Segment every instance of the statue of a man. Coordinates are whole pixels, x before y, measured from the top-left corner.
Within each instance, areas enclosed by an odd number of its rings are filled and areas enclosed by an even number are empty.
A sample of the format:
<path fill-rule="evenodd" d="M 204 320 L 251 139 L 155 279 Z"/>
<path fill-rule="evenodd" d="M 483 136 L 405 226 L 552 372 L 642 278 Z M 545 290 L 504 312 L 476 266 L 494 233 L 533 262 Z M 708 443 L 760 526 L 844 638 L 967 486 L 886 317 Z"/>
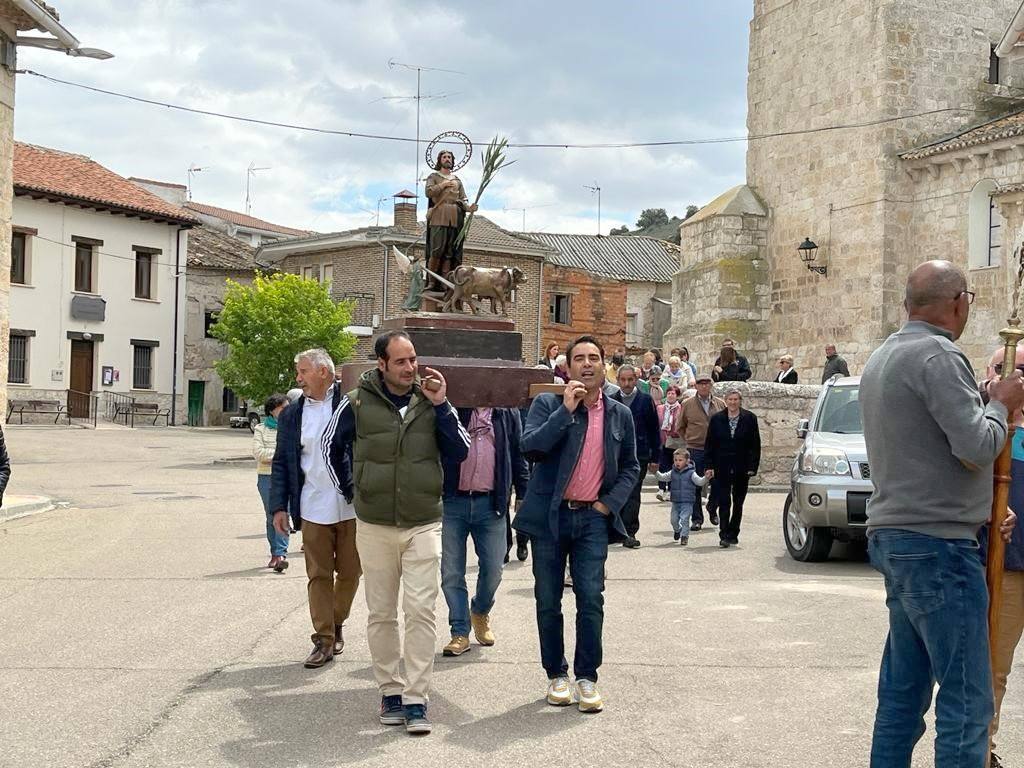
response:
<path fill-rule="evenodd" d="M 470 204 L 461 181 L 452 171 L 455 161 L 453 153 L 447 150 L 443 150 L 439 153 L 434 172 L 426 178 L 425 192 L 428 198 L 426 248 L 428 270 L 445 277 L 462 263 L 463 244 L 456 242 L 467 212 L 475 212 L 478 206 Z M 443 290 L 443 286 L 432 278 L 428 290 Z"/>

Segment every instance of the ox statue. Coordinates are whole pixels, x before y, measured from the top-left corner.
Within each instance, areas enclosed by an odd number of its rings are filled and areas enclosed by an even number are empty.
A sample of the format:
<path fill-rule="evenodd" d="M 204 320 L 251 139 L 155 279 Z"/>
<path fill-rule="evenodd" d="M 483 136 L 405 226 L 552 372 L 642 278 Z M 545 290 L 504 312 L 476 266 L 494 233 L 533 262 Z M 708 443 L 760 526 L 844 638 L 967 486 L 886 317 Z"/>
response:
<path fill-rule="evenodd" d="M 507 303 L 515 289 L 526 280 L 524 273 L 518 267 L 489 268 L 461 265 L 449 273 L 448 278 L 454 287 L 444 308 L 451 310 L 463 312 L 463 302 L 467 300 L 474 315 L 478 312 L 474 298 L 490 299 L 491 313 L 498 314 L 497 306 L 500 304 L 502 316 L 508 316 Z"/>

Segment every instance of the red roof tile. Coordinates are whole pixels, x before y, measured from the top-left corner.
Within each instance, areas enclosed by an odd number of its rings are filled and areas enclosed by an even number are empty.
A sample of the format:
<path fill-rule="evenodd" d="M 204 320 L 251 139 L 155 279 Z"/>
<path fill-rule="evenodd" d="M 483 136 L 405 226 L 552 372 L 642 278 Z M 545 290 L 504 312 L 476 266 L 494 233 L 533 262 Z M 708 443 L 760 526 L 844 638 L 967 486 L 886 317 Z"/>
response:
<path fill-rule="evenodd" d="M 193 211 L 222 219 L 230 222 L 239 226 L 269 231 L 295 236 L 303 236 L 310 235 L 309 231 L 282 226 L 236 211 L 191 201 L 186 201 L 185 207 Z"/>
<path fill-rule="evenodd" d="M 134 213 L 150 218 L 185 223 L 198 223 L 197 219 L 181 208 L 166 202 L 85 156 L 17 142 L 14 149 L 13 177 L 15 194 L 30 194 L 34 192 L 58 199 L 88 204 L 99 209 Z"/>

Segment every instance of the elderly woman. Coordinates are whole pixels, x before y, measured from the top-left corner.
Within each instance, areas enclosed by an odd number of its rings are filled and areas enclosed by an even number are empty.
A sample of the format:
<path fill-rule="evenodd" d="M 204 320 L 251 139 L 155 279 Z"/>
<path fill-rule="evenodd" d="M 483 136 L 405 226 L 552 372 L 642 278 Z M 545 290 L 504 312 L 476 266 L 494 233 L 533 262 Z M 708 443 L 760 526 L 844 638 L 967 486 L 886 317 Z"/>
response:
<path fill-rule="evenodd" d="M 717 500 L 720 522 L 719 529 L 720 547 L 725 548 L 738 543 L 744 501 L 747 494 L 749 479 L 757 473 L 760 461 L 761 445 L 757 416 L 741 407 L 742 395 L 738 389 L 730 389 L 725 396 L 726 409 L 716 413 L 709 418 L 704 457 L 705 466 L 713 470 L 712 492 Z"/>
<path fill-rule="evenodd" d="M 553 372 L 557 384 L 558 383 L 567 383 L 570 379 L 568 368 L 567 359 L 564 354 L 560 354 L 555 358 Z"/>
<path fill-rule="evenodd" d="M 273 512 L 270 508 L 270 492 L 272 464 L 277 442 L 277 418 L 289 403 L 288 396 L 281 394 L 272 394 L 266 401 L 264 407 L 265 419 L 254 428 L 253 441 L 253 455 L 257 463 L 257 487 L 264 506 L 266 521 L 266 534 L 270 548 L 271 558 L 267 566 L 280 574 L 288 568 L 287 553 L 289 538 L 288 534 L 278 532 L 273 525 Z"/>
<path fill-rule="evenodd" d="M 682 391 L 693 387 L 695 383 L 695 375 L 688 365 L 683 363 L 679 356 L 674 355 L 669 358 L 668 370 L 664 373 L 670 385 L 678 386 Z"/>
<path fill-rule="evenodd" d="M 787 384 L 798 384 L 798 375 L 793 366 L 793 356 L 786 354 L 779 357 L 778 362 L 779 371 L 776 378 L 776 383 Z"/>

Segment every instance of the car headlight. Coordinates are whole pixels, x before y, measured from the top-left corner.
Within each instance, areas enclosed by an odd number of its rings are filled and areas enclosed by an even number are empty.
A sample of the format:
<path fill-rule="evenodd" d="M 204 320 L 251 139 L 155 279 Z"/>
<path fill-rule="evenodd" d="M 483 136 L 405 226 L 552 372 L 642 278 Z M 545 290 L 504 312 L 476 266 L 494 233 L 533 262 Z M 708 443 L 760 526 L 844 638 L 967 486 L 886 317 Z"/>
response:
<path fill-rule="evenodd" d="M 838 449 L 821 447 L 808 449 L 804 454 L 801 464 L 801 472 L 823 475 L 851 475 L 851 467 L 845 452 Z"/>

